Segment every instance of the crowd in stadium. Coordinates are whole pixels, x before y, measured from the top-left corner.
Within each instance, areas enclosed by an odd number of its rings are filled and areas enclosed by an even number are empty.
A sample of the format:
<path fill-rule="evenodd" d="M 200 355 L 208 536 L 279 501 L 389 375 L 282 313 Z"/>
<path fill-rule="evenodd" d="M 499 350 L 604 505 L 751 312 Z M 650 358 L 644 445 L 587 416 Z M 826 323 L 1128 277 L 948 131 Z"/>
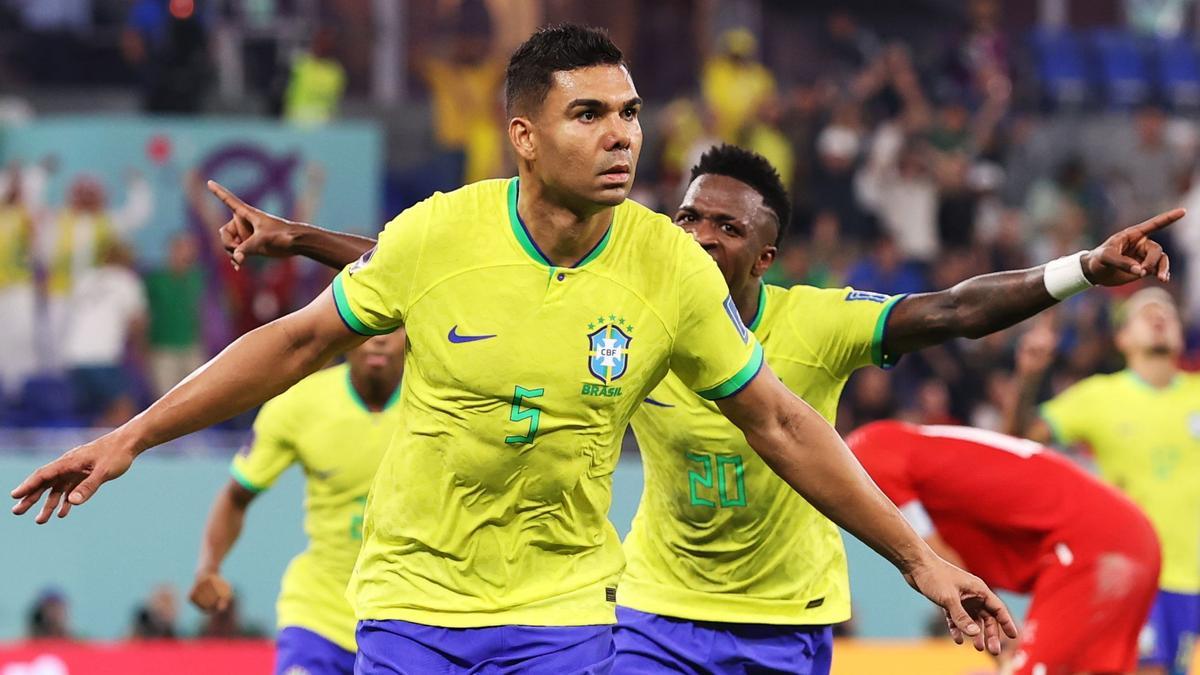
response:
<path fill-rule="evenodd" d="M 768 157 L 791 187 L 796 211 L 769 282 L 912 293 L 948 287 L 975 273 L 1036 264 L 1097 243 L 1116 229 L 1169 207 L 1200 202 L 1200 183 L 1192 184 L 1200 140 L 1192 126 L 1156 87 L 1130 107 L 1131 125 L 1057 109 L 1039 82 L 1023 37 L 1004 31 L 1001 2 L 971 2 L 966 24 L 932 45 L 890 40 L 846 10 L 828 11 L 819 40 L 806 50 L 819 72 L 789 62 L 786 79 L 773 70 L 754 31 L 734 25 L 701 49 L 691 88 L 654 111 L 634 197 L 655 208 L 670 209 L 699 153 L 717 141 L 738 143 Z M 276 265 L 254 293 L 232 287 L 220 272 L 200 266 L 196 237 L 177 236 L 166 264 L 151 270 L 132 257 L 131 241 L 140 227 L 154 227 L 154 205 L 142 177 L 132 173 L 124 195 L 109 195 L 87 175 L 72 176 L 64 204 L 46 204 L 41 192 L 56 167 L 52 156 L 37 164 L 7 166 L 0 181 L 0 216 L 7 222 L 2 286 L 16 326 L 4 348 L 19 358 L 6 359 L 0 425 L 115 425 L 221 347 L 201 335 L 203 289 L 220 291 L 237 333 L 306 302 L 289 262 Z M 430 93 L 431 129 L 440 151 L 421 171 L 402 171 L 390 202 L 421 188 L 403 184 L 405 175 L 436 176 L 440 166 L 468 181 L 511 173 L 499 128 L 500 30 L 468 7 L 441 19 L 451 37 L 440 54 L 412 64 Z M 973 342 L 959 341 L 906 358 L 891 376 L 867 370 L 853 378 L 839 415 L 839 429 L 886 417 L 998 427 L 1000 403 L 1011 387 L 1012 332 Z M 1053 315 L 1062 342 L 1050 386 L 1058 390 L 1087 373 L 1115 369 L 1109 319 L 1114 296 L 1097 292 L 1071 301 Z M 279 86 L 281 115 L 318 122 L 336 116 L 344 70 L 326 32 L 318 32 Z M 147 2 L 134 4 L 124 28 L 123 50 L 132 69 L 142 41 L 190 68 L 213 50 L 210 15 L 193 16 L 197 32 L 163 33 L 167 17 Z M 1200 215 L 1190 215 L 1163 237 L 1180 283 L 1173 285 L 1190 317 L 1200 316 L 1200 273 L 1188 274 L 1189 262 L 1200 258 Z M 1196 363 L 1199 323 L 1191 321 L 1187 363 Z M 332 92 L 323 90 L 313 69 L 334 73 Z M 146 109 L 156 111 L 152 81 L 147 84 Z M 17 52 L 6 72 L 26 65 Z M 38 11 L 29 4 L 23 20 L 34 21 Z M 310 192 L 319 197 L 319 168 Z"/>

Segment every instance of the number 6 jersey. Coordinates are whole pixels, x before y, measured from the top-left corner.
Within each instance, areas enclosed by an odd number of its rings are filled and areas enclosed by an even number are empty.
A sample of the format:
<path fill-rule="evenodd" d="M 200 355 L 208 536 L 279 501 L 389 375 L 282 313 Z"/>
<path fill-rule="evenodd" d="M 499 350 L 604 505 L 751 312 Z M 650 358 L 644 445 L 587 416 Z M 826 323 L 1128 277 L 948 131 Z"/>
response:
<path fill-rule="evenodd" d="M 620 544 L 607 516 L 611 500 L 611 481 L 624 431 L 637 406 L 671 367 L 690 388 L 709 398 L 728 396 L 743 387 L 762 367 L 761 348 L 734 311 L 723 279 L 713 260 L 670 220 L 629 200 L 614 208 L 612 223 L 596 247 L 573 267 L 555 267 L 537 247 L 517 212 L 518 180 L 481 181 L 448 194 L 438 194 L 399 215 L 382 233 L 377 248 L 339 274 L 332 287 L 340 316 L 353 331 L 369 335 L 405 325 L 408 340 L 400 428 L 373 484 L 366 511 L 363 547 L 349 591 L 359 619 L 396 619 L 444 627 L 605 624 L 614 622 L 613 589 L 624 564 Z"/>

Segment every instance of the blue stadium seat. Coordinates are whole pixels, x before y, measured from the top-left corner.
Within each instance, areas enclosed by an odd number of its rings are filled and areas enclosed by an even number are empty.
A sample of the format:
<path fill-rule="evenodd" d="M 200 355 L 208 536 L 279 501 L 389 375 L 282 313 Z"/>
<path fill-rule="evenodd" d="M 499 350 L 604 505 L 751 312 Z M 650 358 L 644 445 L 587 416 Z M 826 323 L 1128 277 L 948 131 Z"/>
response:
<path fill-rule="evenodd" d="M 1091 32 L 1090 41 L 1095 57 L 1100 88 L 1109 104 L 1118 108 L 1132 107 L 1149 101 L 1153 93 L 1143 46 L 1135 36 L 1125 31 L 1100 29 Z"/>
<path fill-rule="evenodd" d="M 30 427 L 38 426 L 57 427 L 83 426 L 84 421 L 76 412 L 74 392 L 69 381 L 61 376 L 49 375 L 37 375 L 27 380 L 23 386 L 16 408 L 10 412 L 10 419 L 15 426 Z"/>
<path fill-rule="evenodd" d="M 1200 107 L 1200 62 L 1198 58 L 1196 46 L 1187 38 L 1175 38 L 1173 39 L 1161 39 L 1155 42 L 1156 62 L 1155 73 L 1158 87 L 1167 103 L 1175 109 L 1194 110 Z"/>
<path fill-rule="evenodd" d="M 1089 96 L 1089 81 L 1087 63 L 1084 51 L 1076 35 L 1070 31 L 1038 29 L 1032 32 L 1030 40 L 1034 55 L 1037 74 L 1043 97 L 1055 107 L 1072 107 L 1084 104 Z"/>

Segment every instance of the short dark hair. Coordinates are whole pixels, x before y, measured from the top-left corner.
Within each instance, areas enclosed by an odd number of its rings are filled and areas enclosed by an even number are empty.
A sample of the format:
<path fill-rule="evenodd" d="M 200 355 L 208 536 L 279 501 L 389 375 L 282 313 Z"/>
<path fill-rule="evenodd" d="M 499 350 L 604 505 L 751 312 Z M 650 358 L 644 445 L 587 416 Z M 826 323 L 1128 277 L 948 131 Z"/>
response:
<path fill-rule="evenodd" d="M 774 214 L 778 221 L 778 232 L 774 243 L 777 245 L 784 238 L 791 216 L 791 205 L 787 190 L 778 172 L 765 157 L 752 151 L 733 145 L 721 144 L 712 147 L 703 154 L 697 164 L 692 168 L 690 181 L 695 181 L 698 177 L 709 174 L 726 176 L 744 183 L 756 191 L 762 198 L 764 203 Z"/>
<path fill-rule="evenodd" d="M 506 71 L 505 92 L 506 111 L 509 116 L 526 111 L 531 103 L 543 101 L 552 86 L 554 73 L 601 65 L 624 65 L 622 51 L 611 41 L 606 30 L 567 23 L 540 28 L 517 49 L 510 58 Z"/>

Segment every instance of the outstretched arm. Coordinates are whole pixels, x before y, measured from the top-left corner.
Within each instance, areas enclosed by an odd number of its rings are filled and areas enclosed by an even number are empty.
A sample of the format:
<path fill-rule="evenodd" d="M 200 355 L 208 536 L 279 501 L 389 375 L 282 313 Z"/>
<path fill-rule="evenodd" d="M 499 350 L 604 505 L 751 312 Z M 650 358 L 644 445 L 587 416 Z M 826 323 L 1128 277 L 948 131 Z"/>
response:
<path fill-rule="evenodd" d="M 240 535 L 248 507 L 257 494 L 231 479 L 219 494 L 214 502 L 203 534 L 195 581 L 189 595 L 190 600 L 201 610 L 208 613 L 225 611 L 233 597 L 231 585 L 220 574 L 221 565 Z"/>
<path fill-rule="evenodd" d="M 376 244 L 375 239 L 327 230 L 308 224 L 280 218 L 244 204 L 225 188 L 214 181 L 209 181 L 208 186 L 213 193 L 233 209 L 233 215 L 218 231 L 223 245 L 235 267 L 239 267 L 247 256 L 286 257 L 298 255 L 310 258 L 322 264 L 339 269 L 356 260 Z"/>
<path fill-rule="evenodd" d="M 896 354 L 911 352 L 957 337 L 978 338 L 1011 326 L 1044 310 L 1058 302 L 1047 289 L 1045 265 L 1034 268 L 976 276 L 945 290 L 910 296 L 898 304 L 888 318 L 884 340 L 884 352 Z M 1098 247 L 1083 254 L 1081 262 L 1085 277 L 1093 285 L 1117 286 L 1152 275 L 1165 283 L 1169 278 L 1169 262 L 1160 245 L 1150 239 L 1150 235 L 1182 217 L 1185 212 L 1181 209 L 1175 209 L 1118 232 Z"/>
<path fill-rule="evenodd" d="M 17 516 L 31 509 L 48 491 L 49 497 L 35 520 L 44 524 L 57 507 L 59 517 L 65 517 L 72 506 L 80 505 L 92 496 L 102 483 L 120 477 L 142 451 L 229 418 L 271 399 L 317 369 L 335 355 L 360 344 L 366 339 L 350 331 L 340 319 L 331 292 L 325 292 L 304 308 L 246 334 L 132 420 L 95 441 L 76 448 L 34 472 L 10 494 L 19 501 L 12 509 Z"/>
<path fill-rule="evenodd" d="M 830 425 L 814 410 L 790 392 L 766 366 L 740 393 L 718 401 L 721 411 L 743 431 L 749 443 L 781 478 L 826 516 L 855 535 L 898 568 L 910 585 L 946 611 L 955 640 L 961 643 L 964 634 L 972 638 L 977 649 L 999 654 L 1001 631 L 1016 638 L 1016 626 L 1003 603 L 979 579 L 955 567 L 935 555 L 886 496 L 875 485 Z"/>

